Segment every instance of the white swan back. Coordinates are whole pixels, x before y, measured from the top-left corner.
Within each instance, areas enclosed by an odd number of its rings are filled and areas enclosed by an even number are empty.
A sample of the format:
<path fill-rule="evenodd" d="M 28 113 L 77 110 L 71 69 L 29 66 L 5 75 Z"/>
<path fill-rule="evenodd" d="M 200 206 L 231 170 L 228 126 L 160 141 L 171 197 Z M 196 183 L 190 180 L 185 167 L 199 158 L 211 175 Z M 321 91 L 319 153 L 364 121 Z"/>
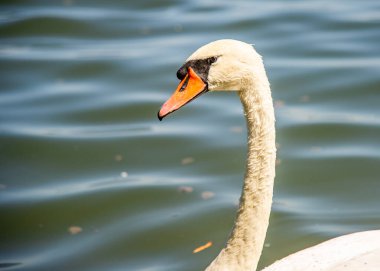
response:
<path fill-rule="evenodd" d="M 307 249 L 297 252 L 278 261 L 263 270 L 264 271 L 336 271 L 380 271 L 380 230 L 353 233 L 332 239 Z"/>

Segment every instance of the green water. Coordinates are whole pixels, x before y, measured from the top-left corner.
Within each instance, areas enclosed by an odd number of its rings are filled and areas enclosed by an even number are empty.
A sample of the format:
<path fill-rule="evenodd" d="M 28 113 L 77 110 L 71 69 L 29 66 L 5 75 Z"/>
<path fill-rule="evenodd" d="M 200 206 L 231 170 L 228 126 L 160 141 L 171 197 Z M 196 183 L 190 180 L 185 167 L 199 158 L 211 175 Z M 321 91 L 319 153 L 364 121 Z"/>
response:
<path fill-rule="evenodd" d="M 161 122 L 156 119 L 157 110 L 177 86 L 176 72 L 190 53 L 205 43 L 222 38 L 233 38 L 252 43 L 264 58 L 275 102 L 278 150 L 274 203 L 266 243 L 260 263 L 263 267 L 288 254 L 332 237 L 355 231 L 380 228 L 380 2 L 375 0 L 353 1 L 132 1 L 1 1 L 0 9 L 0 270 L 202 270 L 218 253 L 223 246 L 232 226 L 244 171 L 246 146 L 245 125 L 238 97 L 231 93 L 212 93 L 205 95 Z M 195 255 L 191 251 L 209 241 L 213 241 L 213 246 Z"/>

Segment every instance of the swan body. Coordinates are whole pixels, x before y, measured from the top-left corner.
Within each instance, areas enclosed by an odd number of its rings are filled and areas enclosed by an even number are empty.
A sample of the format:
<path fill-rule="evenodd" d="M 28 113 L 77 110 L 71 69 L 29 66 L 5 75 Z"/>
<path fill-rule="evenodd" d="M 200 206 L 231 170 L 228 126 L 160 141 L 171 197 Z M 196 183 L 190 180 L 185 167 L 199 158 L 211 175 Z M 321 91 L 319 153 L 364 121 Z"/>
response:
<path fill-rule="evenodd" d="M 248 148 L 246 169 L 241 197 L 234 226 L 226 245 L 219 254 L 205 270 L 210 271 L 241 271 L 256 270 L 263 246 L 268 225 L 272 201 L 275 170 L 276 149 L 275 144 L 275 122 L 274 111 L 270 88 L 261 56 L 249 44 L 234 40 L 220 40 L 210 43 L 198 49 L 189 57 L 178 71 L 177 76 L 181 81 L 174 93 L 163 105 L 158 114 L 159 120 L 206 92 L 219 91 L 234 91 L 238 93 L 243 107 L 248 129 Z M 354 267 L 364 260 L 369 268 L 375 258 L 380 259 L 380 231 L 370 231 L 341 237 L 328 241 L 319 245 L 294 254 L 263 270 L 269 271 L 302 270 L 362 270 Z M 333 268 L 345 267 L 347 263 L 355 269 L 335 269 Z M 373 264 L 380 270 L 378 260 Z"/>
<path fill-rule="evenodd" d="M 376 271 L 380 270 L 380 230 L 375 230 L 373 231 L 367 231 L 350 234 L 331 239 L 322 243 L 295 253 L 284 258 L 276 262 L 263 270 L 264 271 L 318 271 L 322 270 L 339 271 L 362 271 Z"/>

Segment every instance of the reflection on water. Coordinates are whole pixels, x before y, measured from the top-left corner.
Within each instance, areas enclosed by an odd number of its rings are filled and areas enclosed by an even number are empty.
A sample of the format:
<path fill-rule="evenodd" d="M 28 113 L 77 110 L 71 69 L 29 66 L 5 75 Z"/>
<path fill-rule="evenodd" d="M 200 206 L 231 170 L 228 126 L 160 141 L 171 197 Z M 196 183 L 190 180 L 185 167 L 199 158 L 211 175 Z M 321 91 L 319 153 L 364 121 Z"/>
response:
<path fill-rule="evenodd" d="M 2 219 L 0 235 L 0 270 L 202 270 L 223 246 L 231 227 L 243 177 L 245 153 L 245 125 L 239 101 L 232 93 L 209 93 L 161 123 L 156 118 L 157 109 L 176 87 L 175 72 L 191 52 L 208 41 L 229 37 L 252 43 L 264 57 L 274 96 L 277 119 L 278 156 L 275 195 L 270 227 L 260 266 L 264 266 L 290 253 L 331 237 L 354 231 L 379 228 L 380 158 L 379 84 L 380 60 L 379 35 L 380 17 L 378 1 L 303 1 L 254 3 L 247 1 L 228 2 L 194 1 L 190 2 L 150 1 L 142 2 L 65 0 L 60 2 L 42 1 L 2 1 L 0 12 L 0 138 L 0 212 Z M 213 246 L 197 254 L 192 254 L 193 249 L 213 241 Z"/>

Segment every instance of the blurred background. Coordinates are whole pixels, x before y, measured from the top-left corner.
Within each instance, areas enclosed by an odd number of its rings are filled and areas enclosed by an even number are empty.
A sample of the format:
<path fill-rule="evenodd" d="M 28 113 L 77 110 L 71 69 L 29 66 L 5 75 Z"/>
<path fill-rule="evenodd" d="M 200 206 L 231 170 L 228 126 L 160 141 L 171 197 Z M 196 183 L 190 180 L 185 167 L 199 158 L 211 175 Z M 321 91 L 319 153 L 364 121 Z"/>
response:
<path fill-rule="evenodd" d="M 209 93 L 162 121 L 157 121 L 156 112 L 177 86 L 176 71 L 196 48 L 216 39 L 231 38 L 252 43 L 263 57 L 271 83 L 276 111 L 278 154 L 274 201 L 269 230 L 260 264 L 261 268 L 284 256 L 327 239 L 350 232 L 380 228 L 380 2 L 376 0 L 316 1 L 236 1 L 184 0 L 98 1 L 74 0 L 19 1 L 13 0 L 0 2 L 0 270 L 186 270 L 203 270 L 223 247 L 232 226 L 243 178 L 246 149 L 246 130 L 239 99 L 234 93 Z M 191 251 L 210 241 L 214 245 L 195 255 Z"/>

